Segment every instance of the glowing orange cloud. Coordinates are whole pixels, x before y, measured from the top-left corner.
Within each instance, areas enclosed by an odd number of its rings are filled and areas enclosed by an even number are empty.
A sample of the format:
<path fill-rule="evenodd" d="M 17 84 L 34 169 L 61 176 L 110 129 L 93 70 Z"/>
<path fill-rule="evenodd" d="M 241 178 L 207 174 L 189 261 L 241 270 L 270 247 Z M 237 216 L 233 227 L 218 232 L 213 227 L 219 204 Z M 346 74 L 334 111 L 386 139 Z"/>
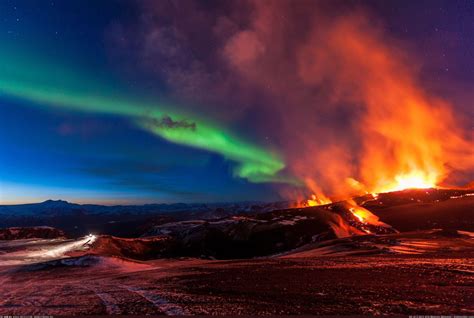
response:
<path fill-rule="evenodd" d="M 353 172 L 356 176 L 346 175 L 337 175 L 338 180 L 353 180 L 344 184 L 356 191 L 381 192 L 413 188 L 424 188 L 433 187 L 441 183 L 448 175 L 452 166 L 458 169 L 471 169 L 474 164 L 474 145 L 467 138 L 454 117 L 451 106 L 446 102 L 425 92 L 416 80 L 416 75 L 405 56 L 395 47 L 388 45 L 382 34 L 373 31 L 373 27 L 363 15 L 357 15 L 336 21 L 325 35 L 316 34 L 317 43 L 313 42 L 308 43 L 300 55 L 300 75 L 309 85 L 320 85 L 327 81 L 334 89 L 333 101 L 348 102 L 361 108 L 361 116 L 354 119 L 354 125 L 361 141 L 360 149 L 352 154 L 357 164 Z M 348 166 L 348 162 L 342 161 L 335 157 L 331 165 Z"/>

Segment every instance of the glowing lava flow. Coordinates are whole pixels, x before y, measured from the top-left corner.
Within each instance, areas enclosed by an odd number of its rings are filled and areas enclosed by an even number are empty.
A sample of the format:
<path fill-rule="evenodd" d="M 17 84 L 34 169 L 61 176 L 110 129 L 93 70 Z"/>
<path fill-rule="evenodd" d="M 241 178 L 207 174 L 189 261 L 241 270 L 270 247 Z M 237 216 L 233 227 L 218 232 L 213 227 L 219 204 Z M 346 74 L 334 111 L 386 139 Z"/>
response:
<path fill-rule="evenodd" d="M 310 206 L 308 207 L 323 205 L 332 203 L 332 201 L 328 198 L 324 196 L 317 196 L 314 194 L 312 194 L 310 199 L 307 200 L 305 206 Z"/>
<path fill-rule="evenodd" d="M 302 204 L 298 204 L 302 207 L 309 207 L 323 205 L 332 203 L 332 200 L 330 199 L 326 196 L 318 185 L 312 179 L 308 178 L 305 182 L 312 194 L 309 199 L 305 200 Z"/>
<path fill-rule="evenodd" d="M 349 206 L 349 211 L 362 223 L 369 224 L 377 226 L 382 226 L 386 224 L 384 223 L 379 221 L 379 218 L 368 210 L 358 205 L 354 202 L 350 200 L 345 203 Z"/>
<path fill-rule="evenodd" d="M 414 171 L 407 174 L 400 174 L 394 177 L 395 180 L 391 182 L 387 182 L 387 186 L 376 189 L 377 193 L 398 191 L 409 189 L 419 189 L 436 188 L 437 178 L 437 173 L 428 173 L 420 171 Z"/>
<path fill-rule="evenodd" d="M 395 176 L 393 180 L 381 182 L 380 183 L 385 185 L 376 187 L 369 192 L 367 188 L 360 182 L 352 178 L 348 178 L 347 184 L 357 193 L 365 192 L 366 194 L 370 194 L 376 199 L 379 193 L 383 193 L 406 190 L 407 189 L 420 189 L 437 188 L 438 173 L 434 172 L 428 172 L 415 170 L 409 173 L 401 173 Z M 313 194 L 302 204 L 299 205 L 302 207 L 309 207 L 323 205 L 332 203 L 332 200 L 323 194 L 321 190 L 317 187 L 314 182 L 309 184 L 309 188 L 313 190 Z M 343 197 L 338 199 L 347 199 L 349 195 L 345 198 Z"/>

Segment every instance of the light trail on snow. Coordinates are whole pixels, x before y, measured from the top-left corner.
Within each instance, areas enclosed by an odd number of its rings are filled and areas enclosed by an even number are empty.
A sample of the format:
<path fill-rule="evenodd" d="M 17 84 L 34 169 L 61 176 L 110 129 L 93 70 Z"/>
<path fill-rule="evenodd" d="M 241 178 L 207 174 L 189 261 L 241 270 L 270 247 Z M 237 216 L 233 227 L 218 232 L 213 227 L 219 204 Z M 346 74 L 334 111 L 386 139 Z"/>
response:
<path fill-rule="evenodd" d="M 24 240 L 25 248 L 24 250 L 17 251 L 0 255 L 0 266 L 6 266 L 26 264 L 31 264 L 61 259 L 67 257 L 67 253 L 75 251 L 85 251 L 97 240 L 97 236 L 91 234 L 76 240 L 67 240 L 58 243 L 57 240 L 40 240 L 40 243 L 29 246 L 31 244 L 31 240 Z M 18 241 L 14 242 L 18 245 Z"/>

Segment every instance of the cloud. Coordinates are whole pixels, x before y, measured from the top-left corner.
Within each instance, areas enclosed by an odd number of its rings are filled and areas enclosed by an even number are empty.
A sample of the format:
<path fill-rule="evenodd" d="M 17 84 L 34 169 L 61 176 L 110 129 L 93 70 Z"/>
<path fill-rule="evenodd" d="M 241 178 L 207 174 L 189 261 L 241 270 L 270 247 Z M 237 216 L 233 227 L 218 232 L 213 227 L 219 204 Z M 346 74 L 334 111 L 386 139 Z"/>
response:
<path fill-rule="evenodd" d="M 242 67 L 246 65 L 251 65 L 265 53 L 265 48 L 259 39 L 256 33 L 251 31 L 246 30 L 238 33 L 234 35 L 224 47 L 224 53 L 228 58 L 231 63 L 237 68 Z"/>
<path fill-rule="evenodd" d="M 469 161 L 473 148 L 451 104 L 428 92 L 419 80 L 419 62 L 405 50 L 404 45 L 385 32 L 383 23 L 367 10 L 354 2 L 326 1 L 217 1 L 209 4 L 196 1 L 177 1 L 165 2 L 143 1 L 140 19 L 134 26 L 122 26 L 120 37 L 128 38 L 121 50 L 137 52 L 134 66 L 166 83 L 169 96 L 193 105 L 194 109 L 252 133 L 256 139 L 266 136 L 273 146 L 282 152 L 288 164 L 287 172 L 306 182 L 309 188 L 314 184 L 336 197 L 363 190 L 375 191 L 416 170 L 435 183 L 443 182 L 454 170 L 466 171 L 473 168 Z"/>
<path fill-rule="evenodd" d="M 158 128 L 166 128 L 171 129 L 182 128 L 186 129 L 195 130 L 196 128 L 196 123 L 194 122 L 190 122 L 184 119 L 176 121 L 171 118 L 170 116 L 164 115 L 164 116 L 158 119 L 159 118 L 150 118 L 149 121 L 151 126 Z"/>

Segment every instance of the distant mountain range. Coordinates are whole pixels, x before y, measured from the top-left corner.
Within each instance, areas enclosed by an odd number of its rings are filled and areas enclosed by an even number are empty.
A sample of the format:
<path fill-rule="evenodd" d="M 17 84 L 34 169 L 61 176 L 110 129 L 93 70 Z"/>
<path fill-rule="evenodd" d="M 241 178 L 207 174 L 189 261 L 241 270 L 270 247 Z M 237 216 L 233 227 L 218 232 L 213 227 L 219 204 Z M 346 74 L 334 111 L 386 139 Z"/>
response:
<path fill-rule="evenodd" d="M 276 209 L 285 208 L 289 207 L 290 202 L 278 202 L 274 203 L 254 202 L 220 203 L 207 203 L 209 204 L 197 203 L 150 204 L 138 205 L 118 205 L 110 206 L 90 204 L 80 204 L 72 203 L 62 200 L 47 200 L 40 203 L 9 205 L 0 205 L 0 215 L 5 216 L 46 216 L 80 214 L 86 214 L 90 215 L 105 214 L 111 215 L 118 214 L 145 214 L 185 212 L 210 213 L 210 217 L 223 212 L 227 215 L 236 213 L 270 211 Z"/>
<path fill-rule="evenodd" d="M 273 203 L 257 202 L 217 203 L 201 204 L 203 203 L 188 204 L 184 203 L 166 204 L 124 205 L 109 206 L 90 204 L 78 204 L 60 200 L 48 200 L 40 203 L 12 205 L 0 205 L 0 228 L 19 226 L 51 226 L 63 229 L 71 236 L 81 236 L 91 232 L 108 233 L 116 235 L 131 236 L 138 234 L 149 225 L 193 219 L 201 219 L 205 220 L 221 218 L 239 214 L 266 212 L 291 207 L 291 202 L 277 202 Z"/>
<path fill-rule="evenodd" d="M 196 204 L 175 203 L 169 204 L 124 205 L 110 206 L 71 203 L 61 200 L 49 200 L 39 203 L 15 205 L 0 205 L 0 228 L 49 226 L 63 230 L 68 237 L 80 237 L 90 233 L 126 237 L 141 237 L 144 233 L 159 234 L 166 232 L 182 232 L 191 228 L 199 229 L 198 233 L 206 233 L 210 229 L 219 229 L 226 218 L 229 224 L 235 224 L 233 216 L 256 217 L 257 214 L 288 209 L 295 205 L 291 202 L 277 202 L 273 203 L 255 202 Z M 474 190 L 464 189 L 419 189 L 388 193 L 382 193 L 377 196 L 367 195 L 354 198 L 357 203 L 375 214 L 384 222 L 401 231 L 438 228 L 439 227 L 471 231 L 474 229 L 472 218 Z M 292 209 L 287 213 L 298 213 L 297 209 Z M 201 220 L 197 223 L 182 221 Z"/>

